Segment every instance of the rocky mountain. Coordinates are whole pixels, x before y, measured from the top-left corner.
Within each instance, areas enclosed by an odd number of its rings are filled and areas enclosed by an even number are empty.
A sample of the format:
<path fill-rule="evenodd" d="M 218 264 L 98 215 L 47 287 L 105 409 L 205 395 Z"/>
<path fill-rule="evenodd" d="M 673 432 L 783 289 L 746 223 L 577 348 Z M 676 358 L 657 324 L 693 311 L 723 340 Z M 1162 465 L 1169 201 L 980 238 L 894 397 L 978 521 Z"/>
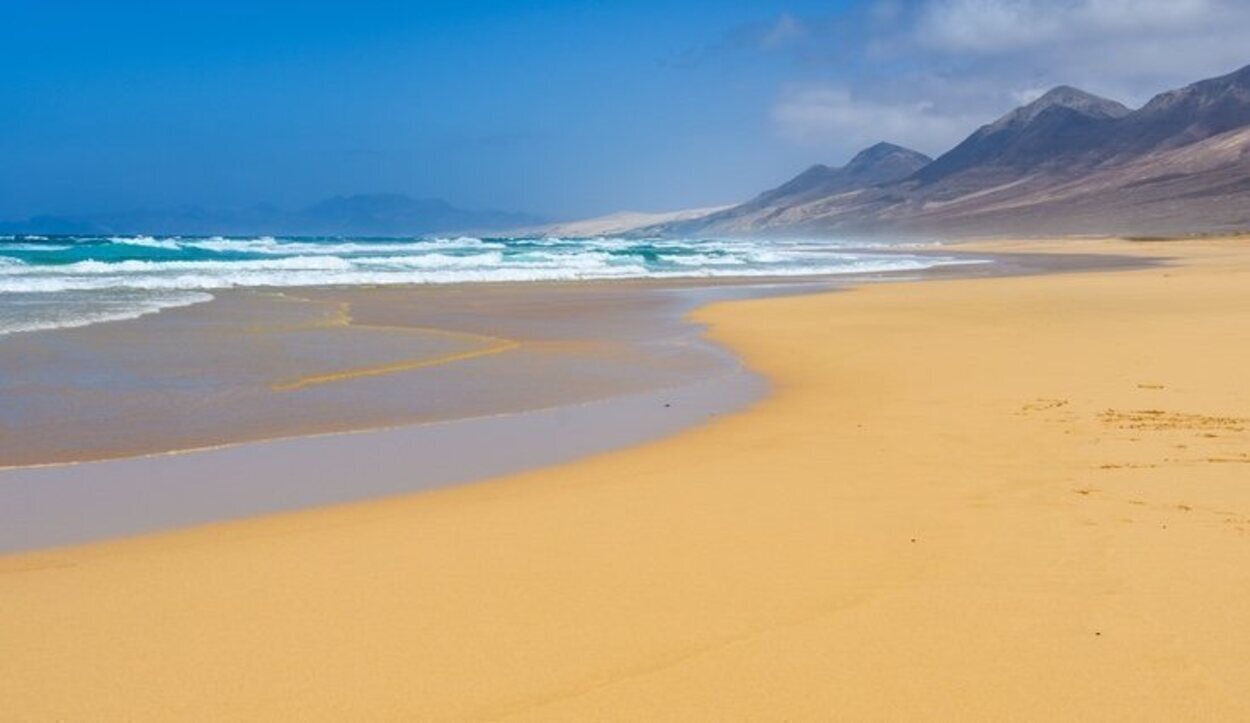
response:
<path fill-rule="evenodd" d="M 1228 75 L 1198 82 L 1181 89 L 1163 93 L 1155 97 L 1138 111 L 1128 116 L 1118 129 L 1115 146 L 1123 152 L 1138 152 L 1179 147 L 1250 125 L 1250 65 Z"/>
<path fill-rule="evenodd" d="M 1250 69 L 1246 69 L 1161 94 L 1137 110 L 1065 85 L 977 130 L 955 148 L 904 177 L 870 186 L 821 188 L 810 170 L 775 190 L 698 223 L 664 230 L 671 232 L 737 235 L 944 236 L 1068 233 L 1179 233 L 1250 228 Z M 778 193 L 789 187 L 808 191 Z"/>
<path fill-rule="evenodd" d="M 815 165 L 784 184 L 761 194 L 748 202 L 695 219 L 683 224 L 670 224 L 670 231 L 711 229 L 764 230 L 782 220 L 779 216 L 787 209 L 841 194 L 870 188 L 907 178 L 930 163 L 932 159 L 918 152 L 894 144 L 882 142 L 860 152 L 844 166 Z"/>
<path fill-rule="evenodd" d="M 268 205 L 258 205 L 235 211 L 216 211 L 193 207 L 139 210 L 119 213 L 69 216 L 37 216 L 21 221 L 0 224 L 0 233 L 75 234 L 297 235 L 404 236 L 438 233 L 485 232 L 538 224 L 541 219 L 523 214 L 494 211 L 477 211 L 458 208 L 440 199 L 417 199 L 397 194 L 367 194 L 335 197 L 296 211 L 289 211 Z"/>
<path fill-rule="evenodd" d="M 1108 129 L 1132 111 L 1116 102 L 1067 86 L 1060 86 L 1046 93 L 1032 103 L 1012 111 L 996 121 L 979 129 L 957 146 L 915 174 L 914 178 L 922 184 L 929 185 L 964 174 L 972 177 L 962 180 L 961 186 L 987 182 L 994 183 L 1004 176 L 1016 176 L 1042 168 L 1058 166 L 1073 155 L 1084 154 L 1100 146 Z"/>

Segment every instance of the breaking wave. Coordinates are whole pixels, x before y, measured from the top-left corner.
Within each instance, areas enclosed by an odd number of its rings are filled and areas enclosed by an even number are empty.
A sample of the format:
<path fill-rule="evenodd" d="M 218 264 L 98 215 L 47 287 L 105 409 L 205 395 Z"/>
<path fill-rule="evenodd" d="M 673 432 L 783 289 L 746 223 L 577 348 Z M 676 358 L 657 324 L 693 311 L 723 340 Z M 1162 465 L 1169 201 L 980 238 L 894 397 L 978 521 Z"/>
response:
<path fill-rule="evenodd" d="M 19 237 L 0 238 L 0 299 L 8 301 L 0 318 L 0 332 L 75 326 L 135 316 L 210 298 L 207 293 L 218 289 L 342 285 L 436 284 L 646 278 L 788 277 L 913 270 L 966 261 L 941 256 L 907 253 L 898 248 L 805 241 L 697 240 L 602 238 L 493 238 L 459 237 L 416 239 L 171 237 L 137 236 Z"/>

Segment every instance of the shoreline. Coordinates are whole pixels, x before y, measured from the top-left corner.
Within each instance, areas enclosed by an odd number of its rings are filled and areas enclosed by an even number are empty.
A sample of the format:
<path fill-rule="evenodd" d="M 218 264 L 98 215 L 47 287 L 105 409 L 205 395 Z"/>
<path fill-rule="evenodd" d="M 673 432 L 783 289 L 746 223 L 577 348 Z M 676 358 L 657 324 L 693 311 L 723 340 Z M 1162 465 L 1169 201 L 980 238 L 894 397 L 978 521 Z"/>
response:
<path fill-rule="evenodd" d="M 709 303 L 733 299 L 836 292 L 867 283 L 893 283 L 906 278 L 946 279 L 1116 267 L 1141 262 L 1120 258 L 1088 258 L 1057 254 L 1014 261 L 1001 256 L 992 264 L 938 267 L 921 274 L 874 274 L 848 279 L 788 280 L 784 283 L 686 284 L 680 287 L 653 281 L 597 283 L 618 293 L 624 285 L 647 295 L 626 297 L 655 301 L 656 295 L 677 295 L 635 332 L 646 344 L 661 334 L 672 334 L 716 364 L 700 366 L 698 374 L 619 392 L 605 386 L 589 398 L 434 420 L 233 441 L 197 448 L 176 449 L 121 457 L 17 466 L 0 469 L 0 555 L 156 532 L 167 529 L 428 490 L 553 465 L 662 438 L 755 403 L 766 394 L 766 382 L 746 370 L 733 352 L 708 341 L 690 316 Z M 582 293 L 582 284 L 562 283 L 562 291 L 525 285 L 518 299 L 543 299 L 558 293 Z M 487 327 L 467 331 L 463 321 L 453 320 L 455 330 L 433 329 L 437 335 L 479 336 L 498 344 L 497 330 Z M 310 288 L 278 296 L 305 302 L 315 302 L 319 295 L 341 300 L 346 290 Z M 370 460 L 371 475 L 360 481 L 345 460 Z M 336 301 L 335 323 L 353 325 L 348 302 Z M 405 370 L 439 364 L 441 357 L 406 365 Z M 335 374 L 347 378 L 376 376 L 369 371 Z M 258 477 L 267 481 L 259 486 L 246 481 Z M 505 365 L 494 369 L 496 374 L 511 372 Z M 456 354 L 477 357 L 476 349 Z M 492 440 L 510 440 L 501 449 Z"/>
<path fill-rule="evenodd" d="M 1243 719 L 1250 708 L 1245 690 L 1250 506 L 1242 459 L 1250 464 L 1250 397 L 1240 383 L 1250 351 L 1246 326 L 1250 250 L 1242 244 L 1207 242 L 1140 250 L 1170 262 L 1125 270 L 862 285 L 848 292 L 726 302 L 701 307 L 693 318 L 772 383 L 772 393 L 753 406 L 647 444 L 466 485 L 0 558 L 1 689 L 10 710 L 25 718 L 558 720 L 901 719 Z M 1127 253 L 1133 246 L 1100 241 L 1090 252 Z"/>
<path fill-rule="evenodd" d="M 865 283 L 1040 273 L 1130 266 L 1141 262 L 1130 258 L 1082 257 L 1061 251 L 1023 260 L 992 252 L 971 252 L 950 246 L 930 252 L 909 249 L 898 253 L 943 256 L 965 256 L 984 263 L 941 265 L 921 270 L 874 272 L 805 277 L 754 277 L 703 279 L 607 279 L 549 282 L 496 282 L 426 286 L 377 287 L 376 293 L 356 287 L 301 287 L 285 289 L 233 289 L 216 291 L 212 300 L 190 306 L 176 307 L 140 317 L 80 327 L 33 332 L 38 340 L 87 336 L 88 341 L 74 355 L 89 359 L 95 350 L 91 336 L 106 337 L 116 329 L 131 332 L 131 338 L 153 342 L 186 323 L 187 314 L 208 317 L 207 324 L 215 334 L 218 318 L 257 313 L 254 301 L 247 301 L 238 310 L 217 311 L 215 306 L 266 298 L 327 305 L 327 320 L 297 322 L 295 326 L 339 326 L 355 330 L 374 326 L 345 315 L 350 305 L 337 299 L 381 293 L 421 295 L 435 290 L 452 294 L 518 292 L 520 301 L 579 290 L 594 294 L 605 293 L 638 294 L 634 298 L 652 305 L 667 295 L 673 298 L 647 324 L 682 327 L 692 341 L 697 331 L 685 316 L 700 305 L 730 298 L 810 293 L 849 288 Z M 13 405 L 16 415 L 9 421 L 7 446 L 0 446 L 0 475 L 8 471 L 209 451 L 241 445 L 308 437 L 387 430 L 403 426 L 443 423 L 501 414 L 514 414 L 606 399 L 658 388 L 664 383 L 604 390 L 570 398 L 538 399 L 509 407 L 460 413 L 453 410 L 429 416 L 424 412 L 403 411 L 376 421 L 332 423 L 305 430 L 307 417 L 237 436 L 180 442 L 145 442 L 143 446 L 124 445 L 86 451 L 71 447 L 64 451 L 24 458 L 45 434 L 27 440 L 19 433 L 32 426 L 28 417 L 34 401 Z M 373 365 L 293 376 L 284 371 L 260 385 L 274 392 L 289 392 L 326 383 L 392 375 L 516 350 L 532 341 L 510 327 L 505 337 L 498 328 L 466 326 L 465 315 L 440 320 L 441 326 L 414 326 L 405 318 L 400 326 L 378 325 L 380 332 L 423 333 L 435 337 L 460 337 L 481 345 L 416 359 L 384 360 Z M 62 428 L 64 418 L 81 416 L 81 409 L 71 407 L 48 413 L 59 438 L 91 438 L 102 425 L 128 424 L 125 417 L 67 431 Z M 0 356 L 0 368 L 11 372 L 33 365 L 21 350 L 8 361 Z M 13 346 L 32 346 L 45 356 L 44 346 L 24 336 L 0 351 L 11 354 Z M 169 411 L 171 421 L 183 416 L 180 407 Z M 341 396 L 338 409 L 348 398 L 353 406 L 362 400 Z M 654 326 L 658 334 L 673 334 L 672 330 Z M 279 330 L 291 324 L 276 316 Z M 488 320 L 492 312 L 488 307 L 482 314 Z M 196 403 L 193 397 L 180 404 Z"/>
<path fill-rule="evenodd" d="M 427 491 L 564 463 L 588 456 L 654 441 L 748 406 L 765 395 L 766 382 L 741 369 L 730 369 L 711 378 L 673 388 L 663 388 L 573 404 L 448 421 L 243 442 L 203 449 L 174 451 L 129 458 L 53 464 L 0 471 L 0 556 L 157 533 L 186 527 Z"/>

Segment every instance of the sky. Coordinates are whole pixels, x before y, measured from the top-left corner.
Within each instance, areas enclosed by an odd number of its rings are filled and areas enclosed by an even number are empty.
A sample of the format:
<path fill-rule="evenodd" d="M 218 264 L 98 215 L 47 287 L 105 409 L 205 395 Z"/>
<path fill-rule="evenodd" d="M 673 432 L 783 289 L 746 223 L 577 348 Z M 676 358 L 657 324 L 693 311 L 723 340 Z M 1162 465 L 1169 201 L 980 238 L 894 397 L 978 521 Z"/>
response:
<path fill-rule="evenodd" d="M 843 164 L 858 149 L 884 139 L 936 155 L 978 127 L 1057 84 L 1071 84 L 1137 106 L 1155 93 L 1250 64 L 1250 3 L 1243 0 L 684 0 L 616 2 L 269 1 L 0 0 L 0 219 L 183 206 L 239 208 L 262 202 L 294 209 L 339 194 L 386 192 L 441 198 L 459 206 L 531 212 L 552 218 L 579 218 L 620 210 L 667 210 L 741 201 L 815 163 Z"/>

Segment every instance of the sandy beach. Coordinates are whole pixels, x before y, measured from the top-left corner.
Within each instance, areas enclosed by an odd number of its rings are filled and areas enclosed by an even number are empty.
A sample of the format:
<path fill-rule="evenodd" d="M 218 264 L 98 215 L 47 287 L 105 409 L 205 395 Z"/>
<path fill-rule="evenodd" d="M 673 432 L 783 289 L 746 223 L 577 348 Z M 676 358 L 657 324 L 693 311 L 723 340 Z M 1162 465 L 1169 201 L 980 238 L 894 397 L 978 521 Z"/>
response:
<path fill-rule="evenodd" d="M 770 384 L 770 394 L 747 408 L 662 439 L 552 467 L 414 494 L 0 557 L 0 720 L 156 720 L 1244 720 L 1250 716 L 1250 611 L 1250 383 L 1250 247 L 1241 239 L 1151 243 L 1090 240 L 972 245 L 970 250 L 1148 256 L 1162 262 L 1146 268 L 867 285 L 848 291 L 716 303 L 694 311 L 694 319 Z"/>

